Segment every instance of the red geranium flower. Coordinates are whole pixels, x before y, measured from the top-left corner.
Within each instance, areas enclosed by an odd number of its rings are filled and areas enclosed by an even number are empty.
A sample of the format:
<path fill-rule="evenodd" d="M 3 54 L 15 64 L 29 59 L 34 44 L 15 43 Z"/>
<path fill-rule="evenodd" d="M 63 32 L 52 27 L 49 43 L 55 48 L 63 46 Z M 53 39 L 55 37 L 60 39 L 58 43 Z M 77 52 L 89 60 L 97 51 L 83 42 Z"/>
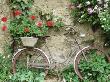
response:
<path fill-rule="evenodd" d="M 5 17 L 4 16 L 1 20 L 1 21 L 6 22 L 7 22 L 7 18 Z"/>
<path fill-rule="evenodd" d="M 39 27 L 43 26 L 42 25 L 42 22 L 38 22 L 37 25 Z"/>
<path fill-rule="evenodd" d="M 7 30 L 7 26 L 3 25 L 5 26 L 2 26 L 2 31 L 6 31 Z"/>
<path fill-rule="evenodd" d="M 29 28 L 24 28 L 24 32 L 29 32 L 30 31 Z"/>
<path fill-rule="evenodd" d="M 33 20 L 37 19 L 36 18 L 36 16 L 32 15 L 31 18 Z"/>
<path fill-rule="evenodd" d="M 20 10 L 16 10 L 14 13 L 16 17 L 17 16 L 21 15 L 21 11 Z"/>
<path fill-rule="evenodd" d="M 52 21 L 47 21 L 46 24 L 48 27 L 53 27 L 54 26 L 54 22 Z"/>

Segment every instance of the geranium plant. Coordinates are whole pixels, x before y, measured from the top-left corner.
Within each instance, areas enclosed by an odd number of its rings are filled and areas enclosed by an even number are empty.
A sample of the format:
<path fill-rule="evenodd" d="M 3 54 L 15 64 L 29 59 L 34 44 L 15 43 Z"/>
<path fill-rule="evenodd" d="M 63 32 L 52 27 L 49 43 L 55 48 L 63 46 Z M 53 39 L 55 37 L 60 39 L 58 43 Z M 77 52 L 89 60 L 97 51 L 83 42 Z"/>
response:
<path fill-rule="evenodd" d="M 41 22 L 40 23 L 41 24 L 37 24 L 40 22 L 36 22 L 35 19 L 37 19 L 33 16 L 29 17 L 25 16 L 21 16 L 18 20 L 17 18 L 11 21 L 10 23 L 10 27 L 9 28 L 11 34 L 13 34 L 11 35 L 16 37 L 31 36 L 41 36 L 45 34 L 47 32 L 48 28 L 46 25 Z"/>
<path fill-rule="evenodd" d="M 22 37 L 26 36 L 29 37 L 33 36 L 34 37 L 41 36 L 45 36 L 45 35 L 48 31 L 50 29 L 54 27 L 58 29 L 60 29 L 58 28 L 64 26 L 63 22 L 61 20 L 57 19 L 57 21 L 55 21 L 53 20 L 54 16 L 50 13 L 41 14 L 43 13 L 40 11 L 39 10 L 37 14 L 31 12 L 31 8 L 33 1 L 34 0 L 25 0 L 27 1 L 23 0 L 10 0 L 10 7 L 12 11 L 12 15 L 10 19 L 10 23 L 8 28 L 10 32 L 11 36 L 16 37 Z M 2 18 L 2 21 L 5 22 L 7 21 L 7 18 L 3 17 L 5 18 Z M 5 26 L 3 26 L 3 30 L 6 30 L 7 27 Z"/>
<path fill-rule="evenodd" d="M 57 28 L 62 27 L 64 25 L 63 22 L 59 21 L 54 22 L 53 20 L 46 20 L 48 21 L 43 20 L 37 21 L 37 17 L 33 15 L 34 16 L 27 17 L 29 16 L 19 16 L 19 18 L 16 18 L 10 21 L 10 25 L 9 28 L 11 35 L 15 37 L 30 36 L 41 36 L 45 35 L 48 31 L 50 29 L 54 27 Z"/>

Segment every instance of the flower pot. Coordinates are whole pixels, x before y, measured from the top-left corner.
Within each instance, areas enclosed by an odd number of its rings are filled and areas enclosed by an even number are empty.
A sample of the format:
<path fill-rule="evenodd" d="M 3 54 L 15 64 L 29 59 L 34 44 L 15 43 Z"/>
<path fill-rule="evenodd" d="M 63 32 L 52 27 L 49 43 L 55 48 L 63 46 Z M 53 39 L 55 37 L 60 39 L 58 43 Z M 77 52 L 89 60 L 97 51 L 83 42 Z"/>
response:
<path fill-rule="evenodd" d="M 21 40 L 23 44 L 23 46 L 30 47 L 34 47 L 37 42 L 38 38 L 32 37 L 21 37 Z"/>

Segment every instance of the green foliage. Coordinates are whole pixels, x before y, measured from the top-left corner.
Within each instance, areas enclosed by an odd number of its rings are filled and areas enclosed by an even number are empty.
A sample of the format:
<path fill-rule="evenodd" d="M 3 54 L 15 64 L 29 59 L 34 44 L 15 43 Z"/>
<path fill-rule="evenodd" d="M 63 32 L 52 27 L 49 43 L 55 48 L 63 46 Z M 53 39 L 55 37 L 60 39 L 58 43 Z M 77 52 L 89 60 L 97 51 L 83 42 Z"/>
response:
<path fill-rule="evenodd" d="M 0 82 L 4 82 L 8 81 L 9 77 L 8 75 L 10 74 L 10 70 L 11 66 L 10 68 L 11 64 L 11 59 L 10 61 L 9 57 L 3 56 L 5 55 L 0 54 Z"/>
<path fill-rule="evenodd" d="M 110 36 L 109 38 L 110 32 L 110 12 L 108 8 L 107 10 L 101 11 L 99 14 L 99 16 L 101 24 L 102 29 L 104 30 L 105 42 L 104 41 L 105 45 L 103 46 L 107 46 L 105 47 L 110 46 Z"/>
<path fill-rule="evenodd" d="M 105 56 L 102 54 L 98 54 L 97 55 L 96 50 L 90 50 L 90 52 L 86 54 L 89 59 L 87 61 L 83 59 L 82 58 L 79 65 L 79 69 L 84 79 L 82 80 L 81 81 L 75 73 L 74 70 L 73 65 L 71 65 L 67 68 L 65 68 L 62 72 L 63 77 L 65 78 L 66 82 L 110 82 L 110 64 L 105 60 Z"/>
<path fill-rule="evenodd" d="M 14 10 L 21 10 L 23 13 L 23 15 L 29 15 L 27 14 L 31 13 L 33 12 L 29 11 L 29 8 L 31 8 L 34 1 L 35 0 L 9 0 L 9 4 L 11 9 Z M 24 11 L 25 11 L 25 12 L 24 13 Z"/>
<path fill-rule="evenodd" d="M 23 68 L 18 70 L 18 72 L 14 75 L 12 75 L 12 52 L 11 54 L 12 51 L 9 45 L 7 44 L 4 46 L 5 50 L 4 54 L 0 54 L 0 82 L 44 82 L 45 73 L 41 70 L 37 70 L 36 72 L 36 69 L 27 69 Z"/>
<path fill-rule="evenodd" d="M 106 47 L 110 47 L 110 31 L 106 32 L 104 32 L 105 39 L 104 46 Z"/>
<path fill-rule="evenodd" d="M 101 28 L 102 27 L 104 31 L 105 41 L 105 46 L 110 46 L 110 36 L 109 38 L 110 32 L 110 11 L 109 10 L 110 8 L 106 9 L 106 10 L 100 12 L 99 15 L 100 20 L 101 24 Z M 110 7 L 110 1 L 109 3 L 109 7 Z"/>
<path fill-rule="evenodd" d="M 94 25 L 95 23 L 98 23 L 99 21 L 96 21 L 96 19 L 99 20 L 98 15 L 96 13 L 91 13 L 92 15 L 89 14 L 88 10 L 87 10 L 89 8 L 88 5 L 85 3 L 88 1 L 92 4 L 92 6 L 95 6 L 96 5 L 95 2 L 92 2 L 91 0 L 71 0 L 72 3 L 75 4 L 75 6 L 76 8 L 72 11 L 72 15 L 75 17 L 76 20 L 75 21 L 77 20 L 78 22 L 83 23 L 83 22 L 87 22 Z M 95 5 L 94 5 L 95 4 Z M 78 7 L 79 6 L 79 7 Z"/>
<path fill-rule="evenodd" d="M 75 74 L 74 70 L 73 65 L 68 66 L 70 67 L 64 69 L 62 72 L 63 77 L 65 78 L 66 82 L 80 82 L 77 75 Z"/>
<path fill-rule="evenodd" d="M 18 72 L 14 75 L 10 75 L 10 81 L 13 82 L 44 82 L 45 73 L 43 73 L 43 72 L 39 74 L 40 73 L 29 71 L 31 70 L 20 70 L 20 72 Z"/>
<path fill-rule="evenodd" d="M 26 17 L 28 16 L 22 16 L 18 19 L 15 19 L 11 21 L 10 22 L 9 29 L 12 36 L 15 37 L 29 36 L 41 36 L 45 35 L 48 29 L 48 27 L 44 25 L 41 27 L 37 27 L 34 21 L 28 20 L 30 19 Z M 29 29 L 29 32 L 24 32 L 25 27 L 26 28 Z"/>
<path fill-rule="evenodd" d="M 65 25 L 61 22 L 63 21 L 53 21 L 53 17 L 55 17 L 51 14 L 53 13 L 43 13 L 39 8 L 36 13 L 32 13 L 31 11 L 31 7 L 32 7 L 34 1 L 32 0 L 10 0 L 10 7 L 13 13 L 12 12 L 13 16 L 10 20 L 9 29 L 11 36 L 16 37 L 22 37 L 26 36 L 30 37 L 31 36 L 35 37 L 40 36 L 45 36 L 50 28 L 53 27 L 55 27 L 56 29 L 60 29 L 59 28 L 64 26 Z M 18 15 L 16 17 L 16 12 L 15 14 L 16 10 Z M 52 21 L 50 22 L 47 24 L 48 21 Z M 55 24 L 52 24 L 53 23 Z"/>
<path fill-rule="evenodd" d="M 11 59 L 12 57 L 8 55 L 9 56 L 7 56 L 0 54 L 0 82 L 44 82 L 45 73 L 38 71 L 29 70 L 21 68 L 23 69 L 21 70 L 20 68 L 19 72 L 15 73 L 17 74 L 12 75 L 11 69 L 12 69 L 11 65 L 12 67 Z"/>
<path fill-rule="evenodd" d="M 19 16 L 17 16 L 11 19 L 9 26 L 9 31 L 10 29 L 11 36 L 15 37 L 30 36 L 42 36 L 47 32 L 48 28 L 44 25 L 42 25 L 42 28 L 37 27 L 37 26 L 34 20 L 31 20 L 31 18 L 29 18 L 32 14 L 32 12 L 30 10 L 31 6 L 32 8 L 33 0 L 25 0 L 27 1 L 23 0 L 13 0 L 15 1 L 11 0 L 10 1 L 10 5 L 11 9 L 15 12 L 16 10 L 20 10 L 22 14 Z M 23 31 L 25 30 L 26 28 L 28 32 Z"/>
<path fill-rule="evenodd" d="M 4 46 L 5 50 L 4 48 L 4 54 L 0 54 L 0 82 L 7 82 L 9 80 L 9 76 L 11 73 L 11 63 L 12 53 L 11 55 L 12 50 L 13 49 L 11 49 L 9 44 L 5 44 Z"/>
<path fill-rule="evenodd" d="M 101 26 L 106 32 L 110 31 L 110 12 L 107 10 L 103 10 L 105 11 L 101 11 L 99 14 L 99 17 L 101 22 Z"/>
<path fill-rule="evenodd" d="M 84 78 L 84 81 L 82 82 L 109 82 L 110 80 L 109 76 L 110 74 L 110 65 L 105 59 L 105 58 L 103 54 L 97 54 L 96 51 L 92 51 L 88 54 L 86 54 L 90 56 L 88 60 L 89 61 L 83 60 L 81 61 L 79 66 L 79 70 L 80 69 L 82 74 Z"/>
<path fill-rule="evenodd" d="M 101 1 L 93 0 L 71 0 L 71 1 L 75 8 L 72 10 L 72 14 L 75 19 L 75 21 L 82 23 L 89 23 L 94 27 L 95 26 L 99 26 L 100 24 L 100 20 L 98 16 L 98 14 L 99 14 L 101 10 L 106 9 L 106 6 L 104 6 L 108 4 L 108 1 L 107 1 L 103 3 L 103 1 L 99 0 Z"/>
<path fill-rule="evenodd" d="M 64 23 L 60 20 L 63 20 L 60 18 L 56 20 L 58 21 L 55 22 L 55 27 L 54 25 L 56 32 L 58 29 L 59 31 L 61 27 L 64 27 Z"/>

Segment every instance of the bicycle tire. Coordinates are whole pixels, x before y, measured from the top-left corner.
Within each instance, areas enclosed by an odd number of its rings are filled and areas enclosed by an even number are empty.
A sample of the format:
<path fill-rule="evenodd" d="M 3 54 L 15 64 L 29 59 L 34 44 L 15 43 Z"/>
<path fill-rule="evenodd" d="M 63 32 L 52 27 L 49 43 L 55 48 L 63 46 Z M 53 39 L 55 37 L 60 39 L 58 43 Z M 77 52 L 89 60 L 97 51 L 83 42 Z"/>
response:
<path fill-rule="evenodd" d="M 34 48 L 29 50 L 28 48 L 22 48 L 24 49 L 20 49 L 15 53 L 14 54 L 14 55 L 12 59 L 12 68 L 14 75 L 16 72 L 16 68 L 17 62 L 19 59 L 19 58 L 23 53 L 24 52 L 25 53 L 27 51 L 35 51 L 35 54 L 37 51 L 37 54 L 40 53 L 40 55 L 38 55 L 42 57 L 44 62 L 42 63 L 45 64 L 41 67 L 46 70 L 45 71 L 46 75 L 48 72 L 50 62 L 48 56 L 43 52 L 44 51 L 38 48 Z M 29 63 L 29 67 L 32 68 L 38 68 L 39 69 L 40 68 L 40 64 L 35 62 L 35 63 L 30 62 L 34 59 L 30 59 L 28 65 Z M 35 55 L 30 55 L 33 56 L 37 56 Z M 39 65 L 38 66 L 38 64 L 39 64 Z"/>
<path fill-rule="evenodd" d="M 101 52 L 101 53 L 105 53 L 99 49 L 93 47 L 87 46 L 82 49 L 75 55 L 74 60 L 74 70 L 75 72 L 82 81 L 83 79 L 83 75 L 82 77 L 81 73 L 78 68 L 78 65 L 80 62 L 82 54 L 83 53 L 88 52 L 86 51 L 95 49 Z"/>

